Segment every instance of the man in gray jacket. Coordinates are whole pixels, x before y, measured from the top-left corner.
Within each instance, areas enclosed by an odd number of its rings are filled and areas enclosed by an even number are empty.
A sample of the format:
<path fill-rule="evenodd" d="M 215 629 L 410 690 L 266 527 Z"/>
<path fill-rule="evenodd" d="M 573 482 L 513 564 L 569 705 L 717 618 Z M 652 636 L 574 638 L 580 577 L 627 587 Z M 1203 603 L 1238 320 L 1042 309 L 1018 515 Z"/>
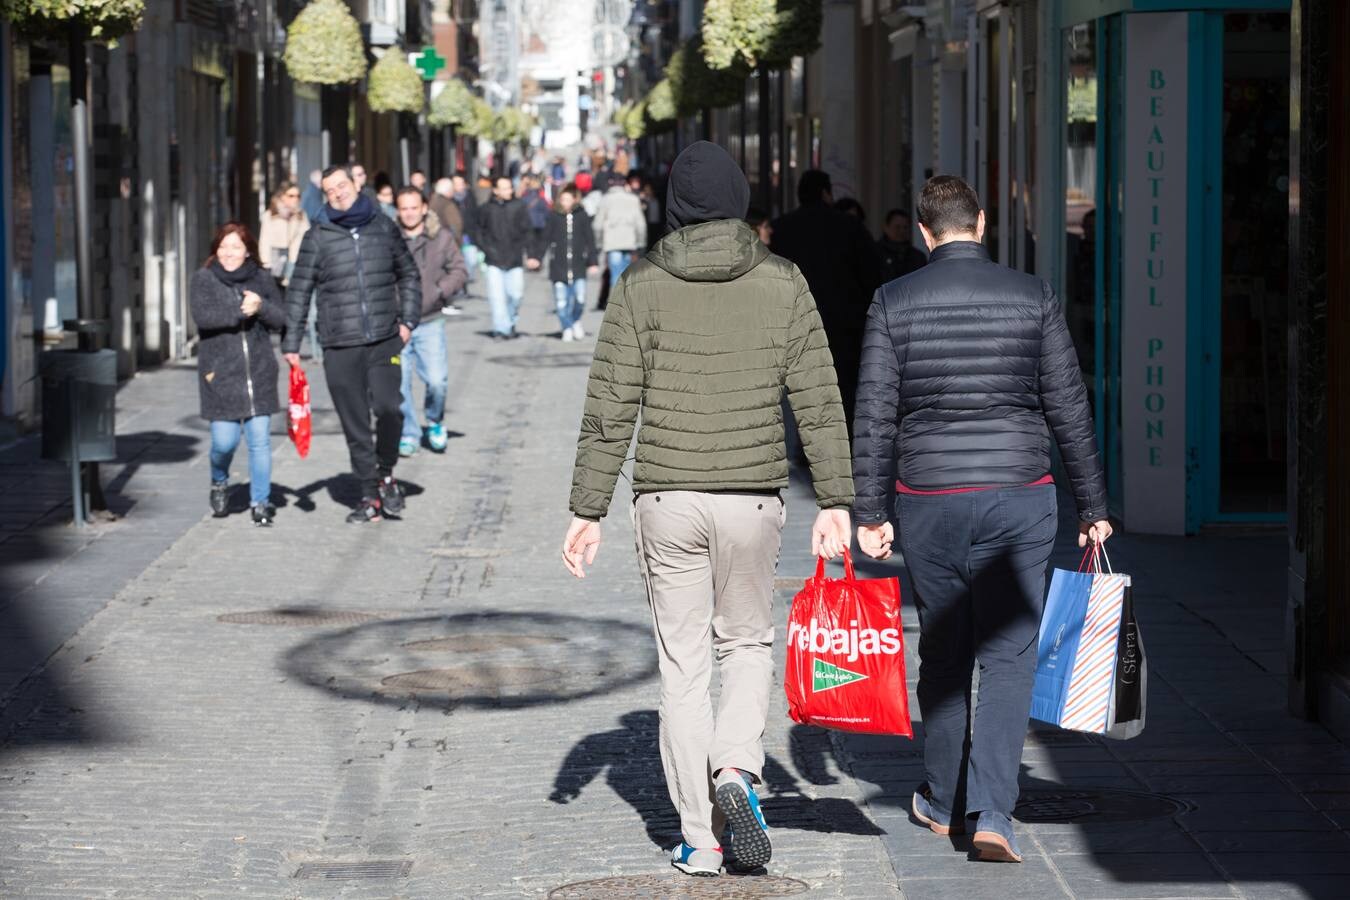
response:
<path fill-rule="evenodd" d="M 595 235 L 606 258 L 611 286 L 617 284 L 618 279 L 633 261 L 638 251 L 646 247 L 647 222 L 640 200 L 623 179 L 616 178 L 610 184 L 602 199 L 593 224 Z"/>
<path fill-rule="evenodd" d="M 399 191 L 395 201 L 399 222 L 409 250 L 419 269 L 422 288 L 421 316 L 402 352 L 402 403 L 403 429 L 399 445 L 400 456 L 408 457 L 416 453 L 423 439 L 434 453 L 443 453 L 448 441 L 443 421 L 448 383 L 448 359 L 443 308 L 467 282 L 467 271 L 453 231 L 442 226 L 437 216 L 430 215 L 427 201 L 419 188 L 408 186 Z M 414 369 L 425 385 L 425 432 L 420 424 L 413 402 L 413 377 Z"/>
<path fill-rule="evenodd" d="M 1036 663 L 1046 567 L 1057 531 L 1057 499 L 1049 454 L 1051 435 L 1058 444 L 1078 510 L 1080 546 L 1109 538 L 1105 487 L 1090 407 L 1062 311 L 1048 283 L 992 262 L 982 243 L 986 219 L 973 190 L 957 176 L 935 176 L 922 189 L 917 214 L 931 257 L 924 268 L 881 286 L 868 312 L 859 374 L 853 450 L 859 547 L 877 560 L 889 557 L 894 536 L 887 506 L 893 488 L 906 566 L 912 576 L 920 625 L 918 697 L 925 731 L 924 758 L 926 781 L 912 797 L 914 819 L 939 834 L 962 833 L 968 815 L 977 817 L 973 842 L 982 860 L 1021 862 L 1011 823 Z M 978 703 L 971 718 L 971 677 L 976 660 L 980 668 Z"/>

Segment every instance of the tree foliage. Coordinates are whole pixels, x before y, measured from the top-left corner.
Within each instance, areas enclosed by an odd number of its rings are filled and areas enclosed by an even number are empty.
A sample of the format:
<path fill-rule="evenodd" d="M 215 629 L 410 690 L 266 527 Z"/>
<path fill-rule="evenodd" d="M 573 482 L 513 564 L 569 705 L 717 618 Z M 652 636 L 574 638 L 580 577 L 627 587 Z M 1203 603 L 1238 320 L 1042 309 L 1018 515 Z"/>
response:
<path fill-rule="evenodd" d="M 284 59 L 290 76 L 297 81 L 331 85 L 355 82 L 365 76 L 367 69 L 364 43 L 359 25 L 342 0 L 312 0 L 296 17 L 288 29 Z"/>
<path fill-rule="evenodd" d="M 141 24 L 145 8 L 145 0 L 0 0 L 0 13 L 21 32 L 28 37 L 58 39 L 68 37 L 70 25 L 74 23 L 79 25 L 89 40 L 114 44 L 116 39 L 137 30 Z"/>
<path fill-rule="evenodd" d="M 462 126 L 471 121 L 474 114 L 474 102 L 475 98 L 467 84 L 459 78 L 451 78 L 431 102 L 428 117 L 429 124 L 436 126 Z"/>
<path fill-rule="evenodd" d="M 713 69 L 706 61 L 702 37 L 696 36 L 683 44 L 672 54 L 665 70 L 666 79 L 670 84 L 677 116 L 690 116 L 705 108 L 718 108 L 733 105 L 741 101 L 748 70 L 744 65 L 736 63 L 725 69 Z"/>
<path fill-rule="evenodd" d="M 421 112 L 425 105 L 423 80 L 419 72 L 408 63 L 402 51 L 396 47 L 390 47 L 371 69 L 369 75 L 367 99 L 371 109 L 376 112 L 397 112 L 416 113 Z"/>
<path fill-rule="evenodd" d="M 751 68 L 762 65 L 772 69 L 788 67 L 794 57 L 811 55 L 819 48 L 823 16 L 821 0 L 706 0 L 702 29 L 704 55 L 707 63 L 715 69 L 726 69 L 738 66 Z"/>

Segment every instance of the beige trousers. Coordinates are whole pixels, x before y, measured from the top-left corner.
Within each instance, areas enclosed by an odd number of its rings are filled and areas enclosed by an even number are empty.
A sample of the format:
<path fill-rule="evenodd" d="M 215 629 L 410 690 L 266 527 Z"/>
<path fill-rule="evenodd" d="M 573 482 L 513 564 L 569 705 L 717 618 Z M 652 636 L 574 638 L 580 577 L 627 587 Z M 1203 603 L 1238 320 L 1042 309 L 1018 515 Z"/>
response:
<path fill-rule="evenodd" d="M 713 778 L 720 769 L 733 766 L 759 779 L 764 762 L 763 739 L 773 672 L 773 583 L 785 517 L 784 503 L 774 495 L 671 491 L 639 495 L 633 507 L 639 561 L 652 612 L 661 675 L 660 751 L 670 797 L 680 815 L 684 841 L 695 849 L 718 847 L 725 820 L 713 802 Z M 714 651 L 721 670 L 720 702 L 714 714 L 710 689 Z"/>

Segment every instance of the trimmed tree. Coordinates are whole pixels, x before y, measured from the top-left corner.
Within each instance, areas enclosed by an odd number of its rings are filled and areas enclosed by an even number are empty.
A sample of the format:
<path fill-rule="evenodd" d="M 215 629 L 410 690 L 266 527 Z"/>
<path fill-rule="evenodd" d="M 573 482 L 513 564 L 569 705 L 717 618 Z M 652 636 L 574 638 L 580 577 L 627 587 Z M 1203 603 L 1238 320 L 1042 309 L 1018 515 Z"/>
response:
<path fill-rule="evenodd" d="M 705 57 L 702 37 L 696 36 L 679 47 L 671 56 L 665 70 L 666 79 L 670 84 L 678 116 L 692 115 L 705 108 L 718 108 L 734 105 L 742 99 L 748 68 L 737 62 L 724 69 L 715 69 L 709 66 Z"/>
<path fill-rule="evenodd" d="M 786 68 L 794 57 L 811 55 L 819 48 L 823 14 L 821 0 L 706 0 L 702 29 L 705 59 L 714 69 L 725 69 L 738 65 L 748 68 L 763 66 L 771 69 Z"/>
<path fill-rule="evenodd" d="M 369 71 L 367 98 L 370 108 L 376 112 L 393 112 L 420 113 L 425 106 L 423 78 L 407 61 L 401 49 L 391 46 Z"/>
<path fill-rule="evenodd" d="M 80 28 L 82 38 L 93 41 L 114 44 L 118 38 L 135 31 L 141 26 L 145 8 L 144 0 L 0 0 L 0 13 L 13 24 L 15 28 L 26 36 L 42 39 L 69 39 L 72 24 Z"/>
<path fill-rule="evenodd" d="M 287 40 L 284 58 L 290 76 L 297 81 L 327 85 L 335 85 L 356 82 L 366 75 L 367 67 L 364 42 L 359 25 L 342 0 L 312 0 L 296 17 L 287 30 Z"/>
<path fill-rule="evenodd" d="M 465 124 L 470 122 L 474 114 L 474 96 L 466 83 L 458 78 L 452 78 L 444 84 L 443 89 L 432 99 L 428 115 L 428 123 L 434 126 L 459 126 L 462 132 Z"/>

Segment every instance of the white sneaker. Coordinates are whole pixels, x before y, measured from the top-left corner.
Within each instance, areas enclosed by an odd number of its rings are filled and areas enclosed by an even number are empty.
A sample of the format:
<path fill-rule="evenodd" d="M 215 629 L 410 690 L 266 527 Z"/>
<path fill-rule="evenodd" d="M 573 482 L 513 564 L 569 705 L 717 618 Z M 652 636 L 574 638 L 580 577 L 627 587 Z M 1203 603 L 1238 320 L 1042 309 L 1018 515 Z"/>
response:
<path fill-rule="evenodd" d="M 580 321 L 576 321 L 572 327 L 571 331 L 573 336 L 576 340 L 580 340 L 586 338 L 586 333 Z"/>
<path fill-rule="evenodd" d="M 561 338 L 563 342 L 570 342 L 574 340 L 574 333 L 573 329 L 569 328 L 562 331 Z"/>

